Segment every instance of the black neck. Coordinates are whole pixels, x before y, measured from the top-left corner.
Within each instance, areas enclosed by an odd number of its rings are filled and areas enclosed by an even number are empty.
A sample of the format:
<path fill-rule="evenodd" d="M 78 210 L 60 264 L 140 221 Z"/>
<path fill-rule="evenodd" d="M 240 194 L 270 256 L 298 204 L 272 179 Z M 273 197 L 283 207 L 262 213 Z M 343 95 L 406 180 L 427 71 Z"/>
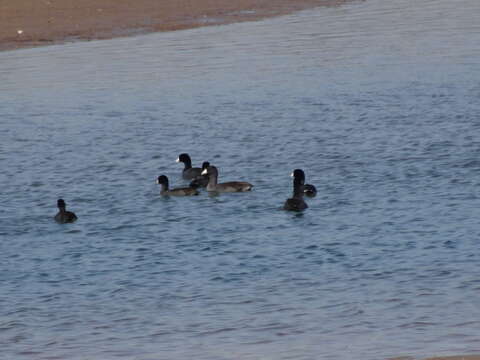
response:
<path fill-rule="evenodd" d="M 303 198 L 304 193 L 303 190 L 304 181 L 299 179 L 297 179 L 295 178 L 293 182 L 293 197 L 296 198 Z"/>
<path fill-rule="evenodd" d="M 161 189 L 161 191 L 168 191 L 169 189 L 169 185 L 168 180 L 163 181 L 165 182 L 160 183 Z"/>
<path fill-rule="evenodd" d="M 184 163 L 184 169 L 187 170 L 185 169 L 190 169 L 192 167 L 191 160 L 190 158 L 189 158 L 185 160 Z"/>
<path fill-rule="evenodd" d="M 208 184 L 211 185 L 217 185 L 218 179 L 218 174 L 212 173 L 211 173 L 207 175 L 208 177 Z"/>

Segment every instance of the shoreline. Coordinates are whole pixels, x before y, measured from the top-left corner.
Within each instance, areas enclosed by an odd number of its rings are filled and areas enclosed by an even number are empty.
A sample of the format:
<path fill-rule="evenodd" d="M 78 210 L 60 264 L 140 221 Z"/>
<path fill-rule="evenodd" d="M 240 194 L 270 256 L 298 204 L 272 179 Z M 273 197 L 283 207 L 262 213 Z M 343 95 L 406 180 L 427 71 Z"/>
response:
<path fill-rule="evenodd" d="M 435 356 L 426 358 L 422 358 L 422 360 L 480 360 L 480 354 L 478 355 L 463 355 L 443 356 Z M 386 359 L 387 360 L 417 360 L 418 358 L 407 356 L 400 356 L 402 357 L 397 357 Z"/>
<path fill-rule="evenodd" d="M 0 51 L 73 42 L 116 38 L 156 32 L 172 31 L 207 26 L 218 25 L 257 20 L 284 15 L 311 8 L 339 6 L 353 0 L 238 0 L 234 2 L 230 0 L 179 0 L 174 2 L 166 0 L 137 0 L 133 3 L 128 0 L 50 0 L 18 0 L 0 3 Z"/>
<path fill-rule="evenodd" d="M 448 356 L 434 357 L 430 357 L 423 360 L 480 360 L 480 355 L 459 355 L 455 356 Z"/>

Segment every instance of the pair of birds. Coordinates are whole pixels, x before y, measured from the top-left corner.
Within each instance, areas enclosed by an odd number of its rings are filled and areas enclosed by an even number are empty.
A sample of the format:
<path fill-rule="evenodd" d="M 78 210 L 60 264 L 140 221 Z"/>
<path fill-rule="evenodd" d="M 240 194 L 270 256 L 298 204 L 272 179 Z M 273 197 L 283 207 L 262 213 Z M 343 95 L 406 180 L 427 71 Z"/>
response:
<path fill-rule="evenodd" d="M 184 196 L 199 195 L 198 187 L 206 187 L 206 190 L 212 192 L 241 192 L 250 191 L 254 185 L 247 182 L 238 181 L 234 181 L 218 184 L 218 169 L 208 162 L 204 162 L 201 168 L 193 168 L 190 156 L 186 153 L 182 153 L 176 161 L 184 163 L 184 168 L 182 173 L 182 177 L 187 180 L 192 180 L 189 186 L 184 188 L 169 189 L 169 183 L 168 178 L 164 175 L 158 176 L 157 183 L 161 185 L 161 195 Z M 316 196 L 316 188 L 310 184 L 305 184 L 305 175 L 302 169 L 296 169 L 292 174 L 294 179 L 293 184 L 293 196 L 286 201 L 283 208 L 290 211 L 300 211 L 305 210 L 308 206 L 303 199 L 304 194 L 310 197 Z"/>
<path fill-rule="evenodd" d="M 289 211 L 302 211 L 308 208 L 308 206 L 303 198 L 305 194 L 310 197 L 316 196 L 316 189 L 313 185 L 309 184 L 305 184 L 305 175 L 303 170 L 299 169 L 295 169 L 291 175 L 293 178 L 293 193 L 292 197 L 286 200 L 284 204 L 283 209 Z"/>
<path fill-rule="evenodd" d="M 189 155 L 183 152 L 176 161 L 184 163 L 184 168 L 182 173 L 182 177 L 187 180 L 192 180 L 189 187 L 169 189 L 169 182 L 167 176 L 163 175 L 159 176 L 156 182 L 161 185 L 161 195 L 170 196 L 187 196 L 198 195 L 199 193 L 197 189 L 200 187 L 206 187 L 206 191 L 219 193 L 226 192 L 244 192 L 252 190 L 253 185 L 247 182 L 241 181 L 233 181 L 222 183 L 218 183 L 218 169 L 208 162 L 204 162 L 201 168 L 196 168 L 192 167 L 191 159 Z"/>

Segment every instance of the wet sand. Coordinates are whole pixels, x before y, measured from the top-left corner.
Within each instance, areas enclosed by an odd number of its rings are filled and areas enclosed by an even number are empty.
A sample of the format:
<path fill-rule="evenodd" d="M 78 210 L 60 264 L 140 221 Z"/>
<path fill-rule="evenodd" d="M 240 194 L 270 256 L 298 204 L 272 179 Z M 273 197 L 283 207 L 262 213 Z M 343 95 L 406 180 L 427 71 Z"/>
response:
<path fill-rule="evenodd" d="M 423 360 L 480 360 L 480 355 L 457 355 L 455 356 L 448 356 L 430 357 L 422 359 Z M 418 358 L 416 358 L 408 356 L 404 356 L 400 357 L 396 357 L 387 359 L 388 360 L 418 360 Z"/>
<path fill-rule="evenodd" d="M 177 0 L 134 0 L 18 0 L 14 1 L 0 0 L 0 50 L 4 50 L 81 40 L 104 39 L 150 32 L 176 30 L 209 25 L 214 25 L 253 20 L 280 15 L 318 6 L 338 6 L 349 0 Z"/>
<path fill-rule="evenodd" d="M 431 357 L 424 360 L 480 360 L 480 355 L 467 355 L 461 356 L 463 355 L 459 355 L 457 356 L 439 357 Z"/>
<path fill-rule="evenodd" d="M 458 355 L 454 356 L 447 356 L 441 357 L 443 356 L 437 357 L 430 357 L 422 359 L 423 360 L 480 360 L 480 355 Z M 386 359 L 389 360 L 417 360 L 417 358 L 415 358 L 407 356 L 403 356 L 401 357 L 397 357 Z"/>

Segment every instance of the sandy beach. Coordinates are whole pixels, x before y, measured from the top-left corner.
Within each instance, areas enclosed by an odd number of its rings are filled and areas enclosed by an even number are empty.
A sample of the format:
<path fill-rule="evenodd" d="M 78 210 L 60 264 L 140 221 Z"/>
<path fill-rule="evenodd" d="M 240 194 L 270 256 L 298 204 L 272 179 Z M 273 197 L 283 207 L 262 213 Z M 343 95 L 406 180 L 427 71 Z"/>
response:
<path fill-rule="evenodd" d="M 458 356 L 440 357 L 433 357 L 425 359 L 426 360 L 480 360 L 480 355 L 463 355 L 465 356 L 460 355 Z"/>
<path fill-rule="evenodd" d="M 81 40 L 103 39 L 159 31 L 169 31 L 209 25 L 214 25 L 253 20 L 285 14 L 300 10 L 318 6 L 339 6 L 348 0 L 241 0 L 237 1 L 219 0 L 179 0 L 174 2 L 165 0 L 138 0 L 134 2 L 126 0 L 81 0 L 19 0 L 15 1 L 1 0 L 0 5 L 0 50 L 5 50 Z"/>
<path fill-rule="evenodd" d="M 436 357 L 429 357 L 422 360 L 480 360 L 480 355 L 456 355 L 456 356 Z M 417 359 L 412 357 L 406 356 L 408 357 L 398 357 L 387 359 L 388 360 L 415 360 Z"/>

